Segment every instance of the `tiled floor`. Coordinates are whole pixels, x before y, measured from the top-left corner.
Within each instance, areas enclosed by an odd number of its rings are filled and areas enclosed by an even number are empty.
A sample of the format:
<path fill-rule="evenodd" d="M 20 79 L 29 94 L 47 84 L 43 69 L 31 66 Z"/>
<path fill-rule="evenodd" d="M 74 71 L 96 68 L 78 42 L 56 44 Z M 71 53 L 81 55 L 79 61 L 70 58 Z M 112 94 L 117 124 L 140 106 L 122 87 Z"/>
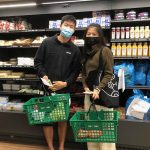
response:
<path fill-rule="evenodd" d="M 26 144 L 16 143 L 6 142 L 0 141 L 0 150 L 48 150 L 47 146 L 43 145 L 30 144 Z M 82 145 L 80 148 L 76 146 L 72 146 L 75 148 L 73 148 L 70 146 L 69 145 L 66 149 L 65 147 L 65 150 L 86 150 L 84 144 L 82 148 Z M 55 148 L 55 150 L 58 150 L 58 148 Z"/>

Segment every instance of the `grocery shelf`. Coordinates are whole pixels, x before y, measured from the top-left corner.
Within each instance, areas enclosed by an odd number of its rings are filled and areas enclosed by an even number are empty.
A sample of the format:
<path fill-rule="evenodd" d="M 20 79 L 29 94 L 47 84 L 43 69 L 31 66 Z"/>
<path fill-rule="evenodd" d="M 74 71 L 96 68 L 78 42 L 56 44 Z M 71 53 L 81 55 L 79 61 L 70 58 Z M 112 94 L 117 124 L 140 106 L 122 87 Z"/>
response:
<path fill-rule="evenodd" d="M 24 93 L 16 91 L 0 91 L 0 95 L 7 95 L 5 94 L 10 95 L 20 95 L 33 96 L 39 96 L 39 94 L 29 93 Z"/>
<path fill-rule="evenodd" d="M 19 68 L 24 69 L 24 68 L 27 69 L 34 69 L 34 66 L 26 66 L 12 65 L 0 65 L 1 70 L 2 68 L 9 69 Z"/>
<path fill-rule="evenodd" d="M 136 59 L 134 60 L 139 59 L 148 59 L 149 61 L 150 57 L 144 57 L 140 56 L 142 57 L 114 57 L 115 60 L 122 60 L 126 59 L 124 60 L 129 59 Z"/>
<path fill-rule="evenodd" d="M 3 110 L 1 111 L 0 112 L 1 113 L 12 113 L 21 114 L 25 114 L 25 112 L 18 111 L 12 110 L 13 111 L 9 110 L 11 111 L 7 110 Z"/>
<path fill-rule="evenodd" d="M 25 49 L 34 48 L 36 49 L 40 46 L 0 46 L 0 49 L 6 49 L 6 48 L 10 49 L 14 48 L 14 49 L 18 48 L 21 49 L 21 48 Z"/>
<path fill-rule="evenodd" d="M 111 23 L 127 23 L 125 22 L 130 23 L 137 22 L 146 21 L 150 21 L 150 18 L 146 19 L 141 19 L 127 20 L 128 19 L 124 20 L 111 20 Z"/>
<path fill-rule="evenodd" d="M 23 33 L 32 33 L 45 32 L 56 32 L 61 30 L 59 28 L 55 28 L 53 29 L 38 29 L 24 30 L 17 30 L 5 31 L 1 31 L 0 34 L 9 34 L 12 33 L 10 34 Z M 84 27 L 80 27 L 82 28 L 76 28 L 76 31 L 81 31 L 87 29 Z M 106 30 L 111 28 L 109 27 L 105 27 L 105 28 L 103 26 L 104 31 L 106 29 Z"/>
<path fill-rule="evenodd" d="M 150 90 L 150 86 L 144 86 L 140 85 L 142 86 L 133 86 L 127 87 L 124 89 L 141 89 Z"/>
<path fill-rule="evenodd" d="M 0 78 L 0 81 L 31 81 L 31 82 L 35 81 L 36 82 L 41 80 L 37 78 Z"/>
<path fill-rule="evenodd" d="M 139 38 L 137 39 L 113 39 L 109 42 L 114 43 L 120 43 L 133 42 L 149 42 L 150 40 L 149 38 Z"/>

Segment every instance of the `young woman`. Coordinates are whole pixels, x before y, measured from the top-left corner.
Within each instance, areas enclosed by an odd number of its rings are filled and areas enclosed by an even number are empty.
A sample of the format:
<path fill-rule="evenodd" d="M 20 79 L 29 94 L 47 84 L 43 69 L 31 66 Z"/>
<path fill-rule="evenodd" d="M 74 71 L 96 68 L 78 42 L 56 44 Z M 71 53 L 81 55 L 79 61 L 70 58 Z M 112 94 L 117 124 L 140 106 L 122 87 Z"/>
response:
<path fill-rule="evenodd" d="M 101 91 L 107 84 L 112 77 L 113 73 L 113 56 L 111 51 L 106 45 L 102 31 L 102 29 L 100 25 L 92 23 L 86 29 L 84 37 L 85 43 L 84 47 L 85 57 L 83 65 L 83 69 L 82 73 L 83 79 L 83 85 L 85 92 L 91 92 L 92 90 L 92 95 L 88 94 L 85 94 L 84 104 L 85 110 L 89 110 L 90 104 L 91 106 L 91 101 L 95 101 L 96 105 L 95 105 L 97 110 L 102 110 L 100 109 L 107 110 L 113 110 L 110 108 L 108 108 L 99 104 L 98 105 L 99 94 Z M 88 148 L 88 150 L 115 150 L 116 148 L 114 143 L 95 143 L 89 142 L 88 144 L 87 142 Z M 97 69 L 101 66 L 99 65 L 103 65 L 103 75 L 99 83 L 97 80 L 98 84 L 95 84 L 94 81 L 97 77 L 97 74 L 94 74 L 94 71 L 99 70 Z M 103 63 L 101 64 L 99 58 L 102 59 Z M 101 58 L 100 57 L 101 54 Z M 91 96 L 91 100 L 90 98 Z"/>

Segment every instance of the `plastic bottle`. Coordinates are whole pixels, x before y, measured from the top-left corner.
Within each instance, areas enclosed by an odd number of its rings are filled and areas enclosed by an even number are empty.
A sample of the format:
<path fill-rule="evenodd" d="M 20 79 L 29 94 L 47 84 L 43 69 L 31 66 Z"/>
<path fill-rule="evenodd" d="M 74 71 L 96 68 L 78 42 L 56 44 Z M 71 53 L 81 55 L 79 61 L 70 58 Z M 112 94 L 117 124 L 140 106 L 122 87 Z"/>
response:
<path fill-rule="evenodd" d="M 139 26 L 136 26 L 135 29 L 135 38 L 138 39 L 140 37 L 140 33 Z"/>
<path fill-rule="evenodd" d="M 122 46 L 122 57 L 126 57 L 127 53 L 127 50 L 126 43 L 123 43 Z"/>
<path fill-rule="evenodd" d="M 141 26 L 140 29 L 140 38 L 143 38 L 141 39 L 145 38 L 145 33 L 144 26 Z"/>
<path fill-rule="evenodd" d="M 143 56 L 148 56 L 148 45 L 146 41 L 143 46 Z"/>
<path fill-rule="evenodd" d="M 116 55 L 116 44 L 114 43 L 112 43 L 111 50 L 113 54 L 114 58 Z"/>
<path fill-rule="evenodd" d="M 134 39 L 135 38 L 135 34 L 134 27 L 131 27 L 130 30 L 130 39 Z"/>
<path fill-rule="evenodd" d="M 145 26 L 145 38 L 149 38 L 150 37 L 150 33 L 149 26 Z"/>
<path fill-rule="evenodd" d="M 137 44 L 135 42 L 132 47 L 132 57 L 137 57 Z"/>
<path fill-rule="evenodd" d="M 116 27 L 116 39 L 120 39 L 120 27 Z"/>
<path fill-rule="evenodd" d="M 138 55 L 137 53 L 138 57 L 143 55 L 143 50 L 142 43 L 139 43 L 138 46 L 138 53 L 137 51 Z"/>
<path fill-rule="evenodd" d="M 119 43 L 117 44 L 116 55 L 117 57 L 121 57 L 121 44 Z"/>
<path fill-rule="evenodd" d="M 130 32 L 129 27 L 126 27 L 125 32 L 126 39 L 129 39 L 130 37 Z"/>
<path fill-rule="evenodd" d="M 124 39 L 125 37 L 125 28 L 123 27 L 121 27 L 121 39 Z"/>
<path fill-rule="evenodd" d="M 131 57 L 132 55 L 132 48 L 131 43 L 128 43 L 127 48 L 127 57 Z"/>
<path fill-rule="evenodd" d="M 116 28 L 114 26 L 112 29 L 112 37 L 111 35 L 112 39 L 115 39 L 116 35 Z"/>

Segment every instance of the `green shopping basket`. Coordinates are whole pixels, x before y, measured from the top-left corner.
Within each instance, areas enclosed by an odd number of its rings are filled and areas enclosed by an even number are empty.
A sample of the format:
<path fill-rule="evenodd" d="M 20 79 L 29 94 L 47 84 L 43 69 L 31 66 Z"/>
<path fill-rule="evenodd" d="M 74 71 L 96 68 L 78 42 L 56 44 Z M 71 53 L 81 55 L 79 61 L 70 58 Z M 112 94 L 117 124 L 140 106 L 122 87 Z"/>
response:
<path fill-rule="evenodd" d="M 40 124 L 56 122 L 59 122 L 67 120 L 69 116 L 69 103 L 70 95 L 68 94 L 56 94 L 52 96 L 47 96 L 32 98 L 25 103 L 23 107 L 25 112 L 27 113 L 28 120 L 30 125 Z"/>
<path fill-rule="evenodd" d="M 72 127 L 73 132 L 74 136 L 76 142 L 93 142 L 112 143 L 116 143 L 117 141 L 117 135 L 118 119 L 119 115 L 117 111 L 103 111 L 104 110 L 100 111 L 76 112 L 70 120 L 70 124 Z"/>

